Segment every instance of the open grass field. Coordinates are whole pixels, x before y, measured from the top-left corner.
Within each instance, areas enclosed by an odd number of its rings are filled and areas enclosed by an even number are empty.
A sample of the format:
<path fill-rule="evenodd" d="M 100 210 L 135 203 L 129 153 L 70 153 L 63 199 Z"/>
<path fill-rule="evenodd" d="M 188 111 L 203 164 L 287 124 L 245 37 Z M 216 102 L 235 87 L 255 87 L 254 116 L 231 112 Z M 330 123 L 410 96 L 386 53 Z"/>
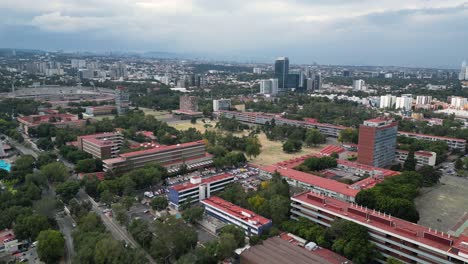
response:
<path fill-rule="evenodd" d="M 283 152 L 282 147 L 283 142 L 277 141 L 272 141 L 268 140 L 265 134 L 262 133 L 258 135 L 260 141 L 262 145 L 262 150 L 260 155 L 250 160 L 253 164 L 260 165 L 270 165 L 282 161 L 290 159 L 312 153 L 317 153 L 323 146 L 319 146 L 315 148 L 308 148 L 304 147 L 301 152 L 290 154 Z M 215 130 L 215 122 L 211 122 L 212 128 L 205 128 L 203 123 L 198 120 L 196 124 L 192 124 L 188 121 L 179 121 L 169 124 L 179 130 L 186 130 L 193 127 L 203 133 L 207 130 Z M 237 133 L 233 134 L 237 136 L 247 135 L 248 131 Z"/>
<path fill-rule="evenodd" d="M 312 153 L 316 153 L 322 148 L 319 146 L 316 148 L 308 148 L 304 147 L 301 151 L 296 153 L 290 154 L 283 152 L 282 147 L 283 142 L 277 141 L 271 141 L 267 139 L 265 134 L 262 133 L 259 135 L 259 139 L 262 145 L 262 150 L 260 155 L 250 161 L 252 163 L 258 165 L 270 165 L 282 161 L 302 156 L 308 154 Z"/>
<path fill-rule="evenodd" d="M 139 109 L 143 111 L 145 114 L 146 115 L 152 115 L 157 119 L 165 119 L 172 118 L 172 115 L 167 111 L 157 111 L 152 109 L 146 108 L 144 108 L 140 107 Z"/>

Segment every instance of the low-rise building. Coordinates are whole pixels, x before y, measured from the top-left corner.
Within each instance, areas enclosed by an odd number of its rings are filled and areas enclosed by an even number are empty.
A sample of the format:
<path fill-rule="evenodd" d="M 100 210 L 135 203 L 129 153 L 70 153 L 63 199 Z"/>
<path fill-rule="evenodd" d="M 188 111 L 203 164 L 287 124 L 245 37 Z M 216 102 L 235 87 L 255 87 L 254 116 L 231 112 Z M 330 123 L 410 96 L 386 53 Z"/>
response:
<path fill-rule="evenodd" d="M 261 235 L 263 231 L 269 229 L 272 225 L 272 221 L 253 212 L 233 204 L 220 198 L 216 196 L 213 196 L 208 198 L 201 201 L 202 204 L 205 208 L 205 213 L 217 218 L 222 221 L 231 224 L 235 225 L 245 230 L 246 235 L 250 236 L 253 235 Z"/>
<path fill-rule="evenodd" d="M 100 159 L 104 159 L 115 158 L 118 154 L 123 143 L 124 139 L 121 133 L 115 132 L 108 133 L 104 133 L 81 136 L 77 136 L 77 145 L 78 149 L 90 154 L 94 157 Z"/>
<path fill-rule="evenodd" d="M 457 237 L 446 234 L 439 231 L 409 222 L 374 210 L 368 209 L 358 205 L 311 192 L 305 192 L 291 198 L 291 209 L 292 219 L 297 219 L 303 217 L 315 223 L 329 228 L 335 219 L 343 219 L 358 224 L 367 228 L 370 237 L 370 241 L 375 244 L 376 248 L 384 258 L 395 258 L 405 263 L 438 263 L 443 264 L 464 263 L 468 263 L 468 237 L 463 235 Z M 384 263 L 383 259 L 379 262 Z"/>
<path fill-rule="evenodd" d="M 399 131 L 397 136 L 403 136 L 420 140 L 437 141 L 445 141 L 450 149 L 455 150 L 464 151 L 466 147 L 466 140 L 462 139 L 454 138 L 424 134 L 415 133 L 409 132 L 405 132 Z"/>
<path fill-rule="evenodd" d="M 43 123 L 47 123 L 52 125 L 58 128 L 83 128 L 86 124 L 86 120 L 80 120 L 77 115 L 67 114 L 50 114 L 48 115 L 33 115 L 20 117 L 16 118 L 19 123 L 20 127 L 24 134 L 29 134 L 29 129 L 34 128 L 38 126 Z"/>
<path fill-rule="evenodd" d="M 102 106 L 96 106 L 86 107 L 85 112 L 86 115 L 91 117 L 94 116 L 105 115 L 109 115 L 114 113 L 117 111 L 117 107 L 114 105 L 104 105 Z"/>
<path fill-rule="evenodd" d="M 170 205 L 176 209 L 181 205 L 188 202 L 195 203 L 207 198 L 211 197 L 212 193 L 217 192 L 223 190 L 225 186 L 233 182 L 235 177 L 233 175 L 226 173 L 222 174 L 204 178 L 199 177 L 201 176 L 195 176 L 191 178 L 189 182 L 184 183 L 172 186 L 169 189 L 169 201 Z"/>
<path fill-rule="evenodd" d="M 225 110 L 229 110 L 231 106 L 231 99 L 214 99 L 213 102 L 213 111 Z"/>
<path fill-rule="evenodd" d="M 20 249 L 23 244 L 23 242 L 18 240 L 15 235 L 14 231 L 11 229 L 0 230 L 0 253 L 12 253 L 16 252 Z"/>
<path fill-rule="evenodd" d="M 164 166 L 170 170 L 174 168 L 179 168 L 181 164 L 186 164 L 189 169 L 195 168 L 195 166 L 201 165 L 200 167 L 211 165 L 212 156 L 205 152 L 206 146 L 204 141 L 196 141 L 179 144 L 166 146 L 156 146 L 152 148 L 143 150 L 120 154 L 115 158 L 107 159 L 103 160 L 104 171 L 112 171 L 123 172 L 143 167 L 147 164 L 154 163 L 158 163 Z"/>
<path fill-rule="evenodd" d="M 425 166 L 435 166 L 437 154 L 435 152 L 425 151 L 416 151 L 414 154 L 415 159 L 417 164 L 415 165 L 419 168 Z M 396 149 L 396 161 L 400 163 L 404 163 L 408 157 L 409 151 Z"/>

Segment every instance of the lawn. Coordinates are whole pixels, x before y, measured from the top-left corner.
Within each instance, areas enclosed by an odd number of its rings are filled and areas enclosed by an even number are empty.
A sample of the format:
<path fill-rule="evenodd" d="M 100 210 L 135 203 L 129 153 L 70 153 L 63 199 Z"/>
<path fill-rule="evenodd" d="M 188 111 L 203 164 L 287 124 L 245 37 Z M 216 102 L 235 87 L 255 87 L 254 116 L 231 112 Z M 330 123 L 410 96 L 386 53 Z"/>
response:
<path fill-rule="evenodd" d="M 309 148 L 305 147 L 299 152 L 290 154 L 283 152 L 282 147 L 283 142 L 279 141 L 272 141 L 268 140 L 265 134 L 262 132 L 258 135 L 261 145 L 262 145 L 261 154 L 255 158 L 248 161 L 257 165 L 270 165 L 282 161 L 302 156 L 307 154 L 316 153 L 324 146 L 318 146 L 315 148 Z M 203 133 L 208 129 L 204 127 L 205 124 L 198 120 L 196 124 L 192 124 L 188 121 L 178 121 L 174 123 L 169 124 L 179 130 L 186 130 L 193 127 Z M 237 136 L 248 135 L 249 131 L 238 132 L 233 134 Z M 215 130 L 214 126 L 216 125 L 216 122 L 212 122 L 208 124 L 212 124 L 213 128 L 207 128 L 210 130 Z"/>
<path fill-rule="evenodd" d="M 290 154 L 283 152 L 282 147 L 283 142 L 277 141 L 271 141 L 267 139 L 265 134 L 261 133 L 259 136 L 259 139 L 262 145 L 262 150 L 260 155 L 255 158 L 253 158 L 250 162 L 257 165 L 270 165 L 282 161 L 302 156 L 308 154 L 313 153 L 317 153 L 321 149 L 321 145 L 315 148 L 306 148 L 304 147 L 301 151 L 296 153 Z"/>
<path fill-rule="evenodd" d="M 170 113 L 167 111 L 159 111 L 147 108 L 144 108 L 140 107 L 139 109 L 143 111 L 145 114 L 146 115 L 152 115 L 157 119 L 167 119 L 172 117 L 171 113 Z"/>

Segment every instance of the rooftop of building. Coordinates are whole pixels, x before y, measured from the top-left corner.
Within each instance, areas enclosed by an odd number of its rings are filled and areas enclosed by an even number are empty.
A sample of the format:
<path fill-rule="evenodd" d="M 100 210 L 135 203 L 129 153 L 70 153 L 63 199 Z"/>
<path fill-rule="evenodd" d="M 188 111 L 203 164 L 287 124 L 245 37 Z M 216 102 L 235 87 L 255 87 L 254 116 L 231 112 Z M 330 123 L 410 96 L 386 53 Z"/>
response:
<path fill-rule="evenodd" d="M 0 231 L 0 246 L 2 246 L 7 242 L 15 239 L 16 237 L 14 231 L 11 229 L 5 229 Z"/>
<path fill-rule="evenodd" d="M 241 259 L 244 259 L 253 264 L 261 264 L 265 263 L 274 264 L 337 264 L 342 262 L 337 263 L 331 255 L 326 256 L 322 256 L 315 251 L 311 251 L 293 244 L 279 237 L 272 237 L 262 242 L 262 243 L 249 248 L 243 251 L 241 255 Z"/>
<path fill-rule="evenodd" d="M 273 173 L 276 171 L 284 177 L 311 185 L 334 192 L 342 194 L 351 197 L 355 197 L 360 190 L 351 189 L 349 185 L 333 180 L 325 178 L 308 173 L 275 165 L 270 165 L 268 166 L 263 166 L 261 169 L 268 172 Z"/>
<path fill-rule="evenodd" d="M 425 245 L 443 251 L 449 251 L 455 254 L 455 251 L 468 249 L 463 247 L 464 243 L 468 243 L 468 237 L 464 236 L 454 237 L 439 231 L 419 225 L 370 209 L 357 205 L 329 197 L 327 197 L 311 192 L 305 192 L 291 198 L 326 210 L 345 219 L 356 221 L 361 223 L 362 225 L 380 229 L 385 231 Z"/>
<path fill-rule="evenodd" d="M 99 180 L 100 181 L 104 180 L 105 176 L 105 172 L 93 172 L 91 173 L 81 173 L 78 175 L 80 179 L 87 178 L 87 179 L 91 179 L 95 178 Z"/>
<path fill-rule="evenodd" d="M 79 139 L 85 140 L 93 143 L 100 146 L 104 146 L 113 144 L 113 142 L 108 140 L 109 136 L 110 137 L 120 136 L 121 134 L 117 132 L 107 132 L 105 133 L 92 134 L 90 135 L 78 136 Z"/>
<path fill-rule="evenodd" d="M 75 121 L 80 121 L 76 115 L 64 113 L 65 114 L 57 114 L 37 115 L 32 115 L 28 116 L 18 117 L 17 120 L 21 122 L 21 121 L 33 124 L 38 124 L 47 122 L 50 123 L 70 122 Z"/>
<path fill-rule="evenodd" d="M 90 108 L 94 110 L 111 110 L 116 108 L 116 106 L 114 105 L 103 105 L 99 106 L 91 106 L 86 108 Z"/>
<path fill-rule="evenodd" d="M 448 140 L 461 142 L 465 143 L 467 141 L 463 139 L 462 139 L 447 137 L 443 136 L 439 136 L 424 134 L 417 133 L 411 132 L 398 131 L 398 134 L 405 135 L 410 135 L 423 137 L 436 138 L 434 139 Z"/>
<path fill-rule="evenodd" d="M 208 198 L 203 200 L 202 199 L 202 203 L 209 205 L 218 209 L 238 219 L 242 219 L 244 221 L 249 223 L 254 226 L 259 227 L 271 223 L 271 220 L 257 214 L 247 209 L 245 209 L 216 196 L 212 196 Z"/>
<path fill-rule="evenodd" d="M 181 149 L 199 145 L 203 145 L 206 143 L 202 140 L 198 140 L 200 141 L 196 141 L 178 144 L 165 146 L 159 145 L 155 146 L 154 148 L 137 151 L 121 154 L 118 156 L 125 158 L 135 157 L 138 156 L 152 154 L 160 152 L 163 152 L 177 149 Z"/>
<path fill-rule="evenodd" d="M 169 189 L 175 190 L 175 191 L 179 192 L 194 188 L 199 186 L 199 185 L 212 183 L 226 179 L 235 177 L 234 176 L 234 175 L 228 173 L 225 173 L 221 174 L 205 178 L 202 178 L 200 183 L 191 183 L 190 181 L 180 184 L 169 187 Z"/>
<path fill-rule="evenodd" d="M 329 145 L 323 148 L 319 151 L 320 154 L 328 156 L 333 154 L 334 153 L 338 154 L 344 152 L 345 150 L 345 149 L 339 146 L 333 145 Z"/>
<path fill-rule="evenodd" d="M 437 154 L 435 152 L 427 151 L 419 150 L 421 151 L 418 151 L 414 152 L 415 155 L 431 157 Z M 400 153 L 404 153 L 407 154 L 410 152 L 406 150 L 397 149 L 396 151 Z"/>

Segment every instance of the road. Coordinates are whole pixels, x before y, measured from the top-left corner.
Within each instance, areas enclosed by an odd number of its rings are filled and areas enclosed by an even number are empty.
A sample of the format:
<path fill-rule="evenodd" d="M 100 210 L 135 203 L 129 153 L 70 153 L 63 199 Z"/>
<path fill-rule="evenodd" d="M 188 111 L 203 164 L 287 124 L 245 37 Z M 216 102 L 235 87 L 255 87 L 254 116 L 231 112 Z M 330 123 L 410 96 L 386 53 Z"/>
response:
<path fill-rule="evenodd" d="M 16 149 L 24 155 L 31 155 L 35 158 L 39 157 L 38 156 L 38 153 L 30 148 L 28 148 L 11 138 L 7 136 L 2 134 L 8 141 L 10 145 L 14 146 Z"/>
<path fill-rule="evenodd" d="M 71 216 L 67 215 L 62 216 L 58 215 L 57 214 L 56 219 L 59 227 L 61 231 L 65 237 L 66 246 L 66 250 L 65 263 L 70 264 L 72 263 L 72 258 L 74 254 L 73 245 L 73 240 L 72 236 L 73 226 L 74 221 Z"/>
<path fill-rule="evenodd" d="M 88 194 L 81 189 L 77 195 L 81 201 L 89 200 L 92 205 L 92 209 L 96 214 L 100 216 L 103 222 L 106 227 L 111 233 L 114 238 L 118 240 L 124 241 L 133 248 L 141 248 L 138 244 L 127 232 L 122 226 L 115 222 L 115 220 L 105 215 L 94 200 Z M 147 259 L 151 263 L 156 263 L 152 257 L 145 251 Z"/>

